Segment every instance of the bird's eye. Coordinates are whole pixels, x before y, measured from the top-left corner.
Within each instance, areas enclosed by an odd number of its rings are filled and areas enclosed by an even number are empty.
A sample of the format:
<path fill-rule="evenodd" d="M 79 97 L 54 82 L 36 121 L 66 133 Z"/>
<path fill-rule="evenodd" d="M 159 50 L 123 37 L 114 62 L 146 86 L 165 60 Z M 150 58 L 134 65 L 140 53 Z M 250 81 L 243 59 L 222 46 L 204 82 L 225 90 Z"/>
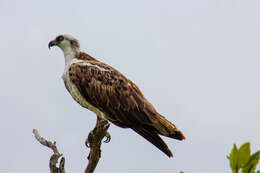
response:
<path fill-rule="evenodd" d="M 58 36 L 57 39 L 57 41 L 63 41 L 64 39 L 64 37 L 62 36 Z"/>

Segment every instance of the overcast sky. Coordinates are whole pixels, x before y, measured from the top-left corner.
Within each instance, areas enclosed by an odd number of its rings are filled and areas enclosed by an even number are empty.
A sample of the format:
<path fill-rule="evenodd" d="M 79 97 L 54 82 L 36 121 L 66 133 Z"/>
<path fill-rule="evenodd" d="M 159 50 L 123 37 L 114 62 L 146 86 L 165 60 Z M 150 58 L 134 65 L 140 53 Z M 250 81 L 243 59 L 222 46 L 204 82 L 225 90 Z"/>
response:
<path fill-rule="evenodd" d="M 48 42 L 61 33 L 69 33 L 80 40 L 82 49 L 102 61 L 106 62 L 119 70 L 138 85 L 148 100 L 155 106 L 157 110 L 181 129 L 187 138 L 184 142 L 164 138 L 176 157 L 170 159 L 148 142 L 130 130 L 122 129 L 112 125 L 109 130 L 112 136 L 111 142 L 102 146 L 102 157 L 95 173 L 108 172 L 121 172 L 126 173 L 141 172 L 153 172 L 176 173 L 182 170 L 186 173 L 209 173 L 230 172 L 227 157 L 234 143 L 241 144 L 250 140 L 253 152 L 260 148 L 260 28 L 260 0 L 166 0 L 162 1 L 144 0 L 119 1 L 81 0 L 70 1 L 0 0 L 0 37 L 1 63 L 0 74 L 1 78 L 0 93 L 0 133 L 1 141 L 0 171 L 8 173 L 27 172 L 32 173 L 36 172 L 45 173 L 49 171 L 48 161 L 52 151 L 36 142 L 32 134 L 32 129 L 37 128 L 42 136 L 56 141 L 59 149 L 66 158 L 66 172 L 83 172 L 87 162 L 88 149 L 83 144 L 90 130 L 94 127 L 96 118 L 94 114 L 78 105 L 71 97 L 65 88 L 61 77 L 64 67 L 63 53 L 57 48 L 47 49 Z"/>

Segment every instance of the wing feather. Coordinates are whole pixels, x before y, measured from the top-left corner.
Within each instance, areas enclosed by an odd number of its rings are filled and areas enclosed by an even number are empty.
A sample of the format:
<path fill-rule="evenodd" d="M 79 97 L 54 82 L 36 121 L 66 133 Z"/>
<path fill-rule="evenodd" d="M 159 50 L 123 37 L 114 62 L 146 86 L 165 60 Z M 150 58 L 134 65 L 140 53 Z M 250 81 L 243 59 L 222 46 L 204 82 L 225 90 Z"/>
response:
<path fill-rule="evenodd" d="M 76 86 L 80 93 L 88 103 L 97 108 L 105 114 L 106 118 L 116 125 L 125 128 L 131 128 L 150 142 L 170 157 L 173 156 L 171 152 L 158 134 L 181 140 L 185 139 L 185 136 L 170 122 L 156 111 L 152 104 L 146 100 L 139 88 L 131 81 L 115 69 L 86 55 L 86 58 L 81 58 L 80 61 L 71 65 L 69 71 L 70 81 Z"/>
<path fill-rule="evenodd" d="M 149 108 L 151 112 L 155 111 L 151 104 L 146 100 L 141 92 L 138 87 L 119 72 L 113 68 L 109 66 L 98 61 L 88 61 L 88 63 L 80 62 L 72 64 L 70 68 L 70 79 L 76 86 L 85 99 L 91 104 L 99 109 L 107 115 L 109 120 L 122 123 L 129 127 L 133 126 L 133 123 L 150 124 L 152 118 L 142 112 L 144 108 Z"/>

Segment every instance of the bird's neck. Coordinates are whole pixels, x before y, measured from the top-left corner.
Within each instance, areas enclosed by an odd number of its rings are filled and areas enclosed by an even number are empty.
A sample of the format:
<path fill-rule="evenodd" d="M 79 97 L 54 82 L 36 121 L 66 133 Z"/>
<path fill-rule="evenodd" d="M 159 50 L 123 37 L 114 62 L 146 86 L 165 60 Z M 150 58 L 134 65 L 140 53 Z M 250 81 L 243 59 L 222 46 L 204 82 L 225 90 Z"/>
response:
<path fill-rule="evenodd" d="M 70 64 L 70 62 L 71 62 L 74 57 L 75 59 L 75 55 L 80 52 L 80 49 L 79 48 L 65 47 L 59 47 L 63 50 L 65 59 L 65 65 Z"/>

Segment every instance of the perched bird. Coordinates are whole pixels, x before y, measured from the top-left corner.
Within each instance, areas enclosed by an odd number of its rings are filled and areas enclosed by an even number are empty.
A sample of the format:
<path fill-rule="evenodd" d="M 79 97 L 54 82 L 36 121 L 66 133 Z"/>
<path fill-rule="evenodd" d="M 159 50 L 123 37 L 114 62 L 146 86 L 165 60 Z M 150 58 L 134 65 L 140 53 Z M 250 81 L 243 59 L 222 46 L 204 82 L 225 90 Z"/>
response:
<path fill-rule="evenodd" d="M 122 128 L 130 128 L 150 142 L 167 155 L 172 158 L 173 154 L 159 135 L 161 135 L 179 140 L 185 139 L 185 137 L 181 131 L 176 128 L 176 126 L 169 121 L 163 116 L 159 114 L 153 106 L 144 96 L 138 87 L 130 80 L 114 68 L 106 64 L 99 61 L 88 54 L 81 51 L 79 41 L 70 35 L 64 34 L 56 37 L 54 40 L 50 41 L 48 47 L 57 46 L 63 51 L 65 59 L 65 70 L 62 76 L 66 87 L 69 92 L 74 99 L 76 101 L 83 107 L 93 111 L 98 116 L 106 119 L 118 126 Z"/>

